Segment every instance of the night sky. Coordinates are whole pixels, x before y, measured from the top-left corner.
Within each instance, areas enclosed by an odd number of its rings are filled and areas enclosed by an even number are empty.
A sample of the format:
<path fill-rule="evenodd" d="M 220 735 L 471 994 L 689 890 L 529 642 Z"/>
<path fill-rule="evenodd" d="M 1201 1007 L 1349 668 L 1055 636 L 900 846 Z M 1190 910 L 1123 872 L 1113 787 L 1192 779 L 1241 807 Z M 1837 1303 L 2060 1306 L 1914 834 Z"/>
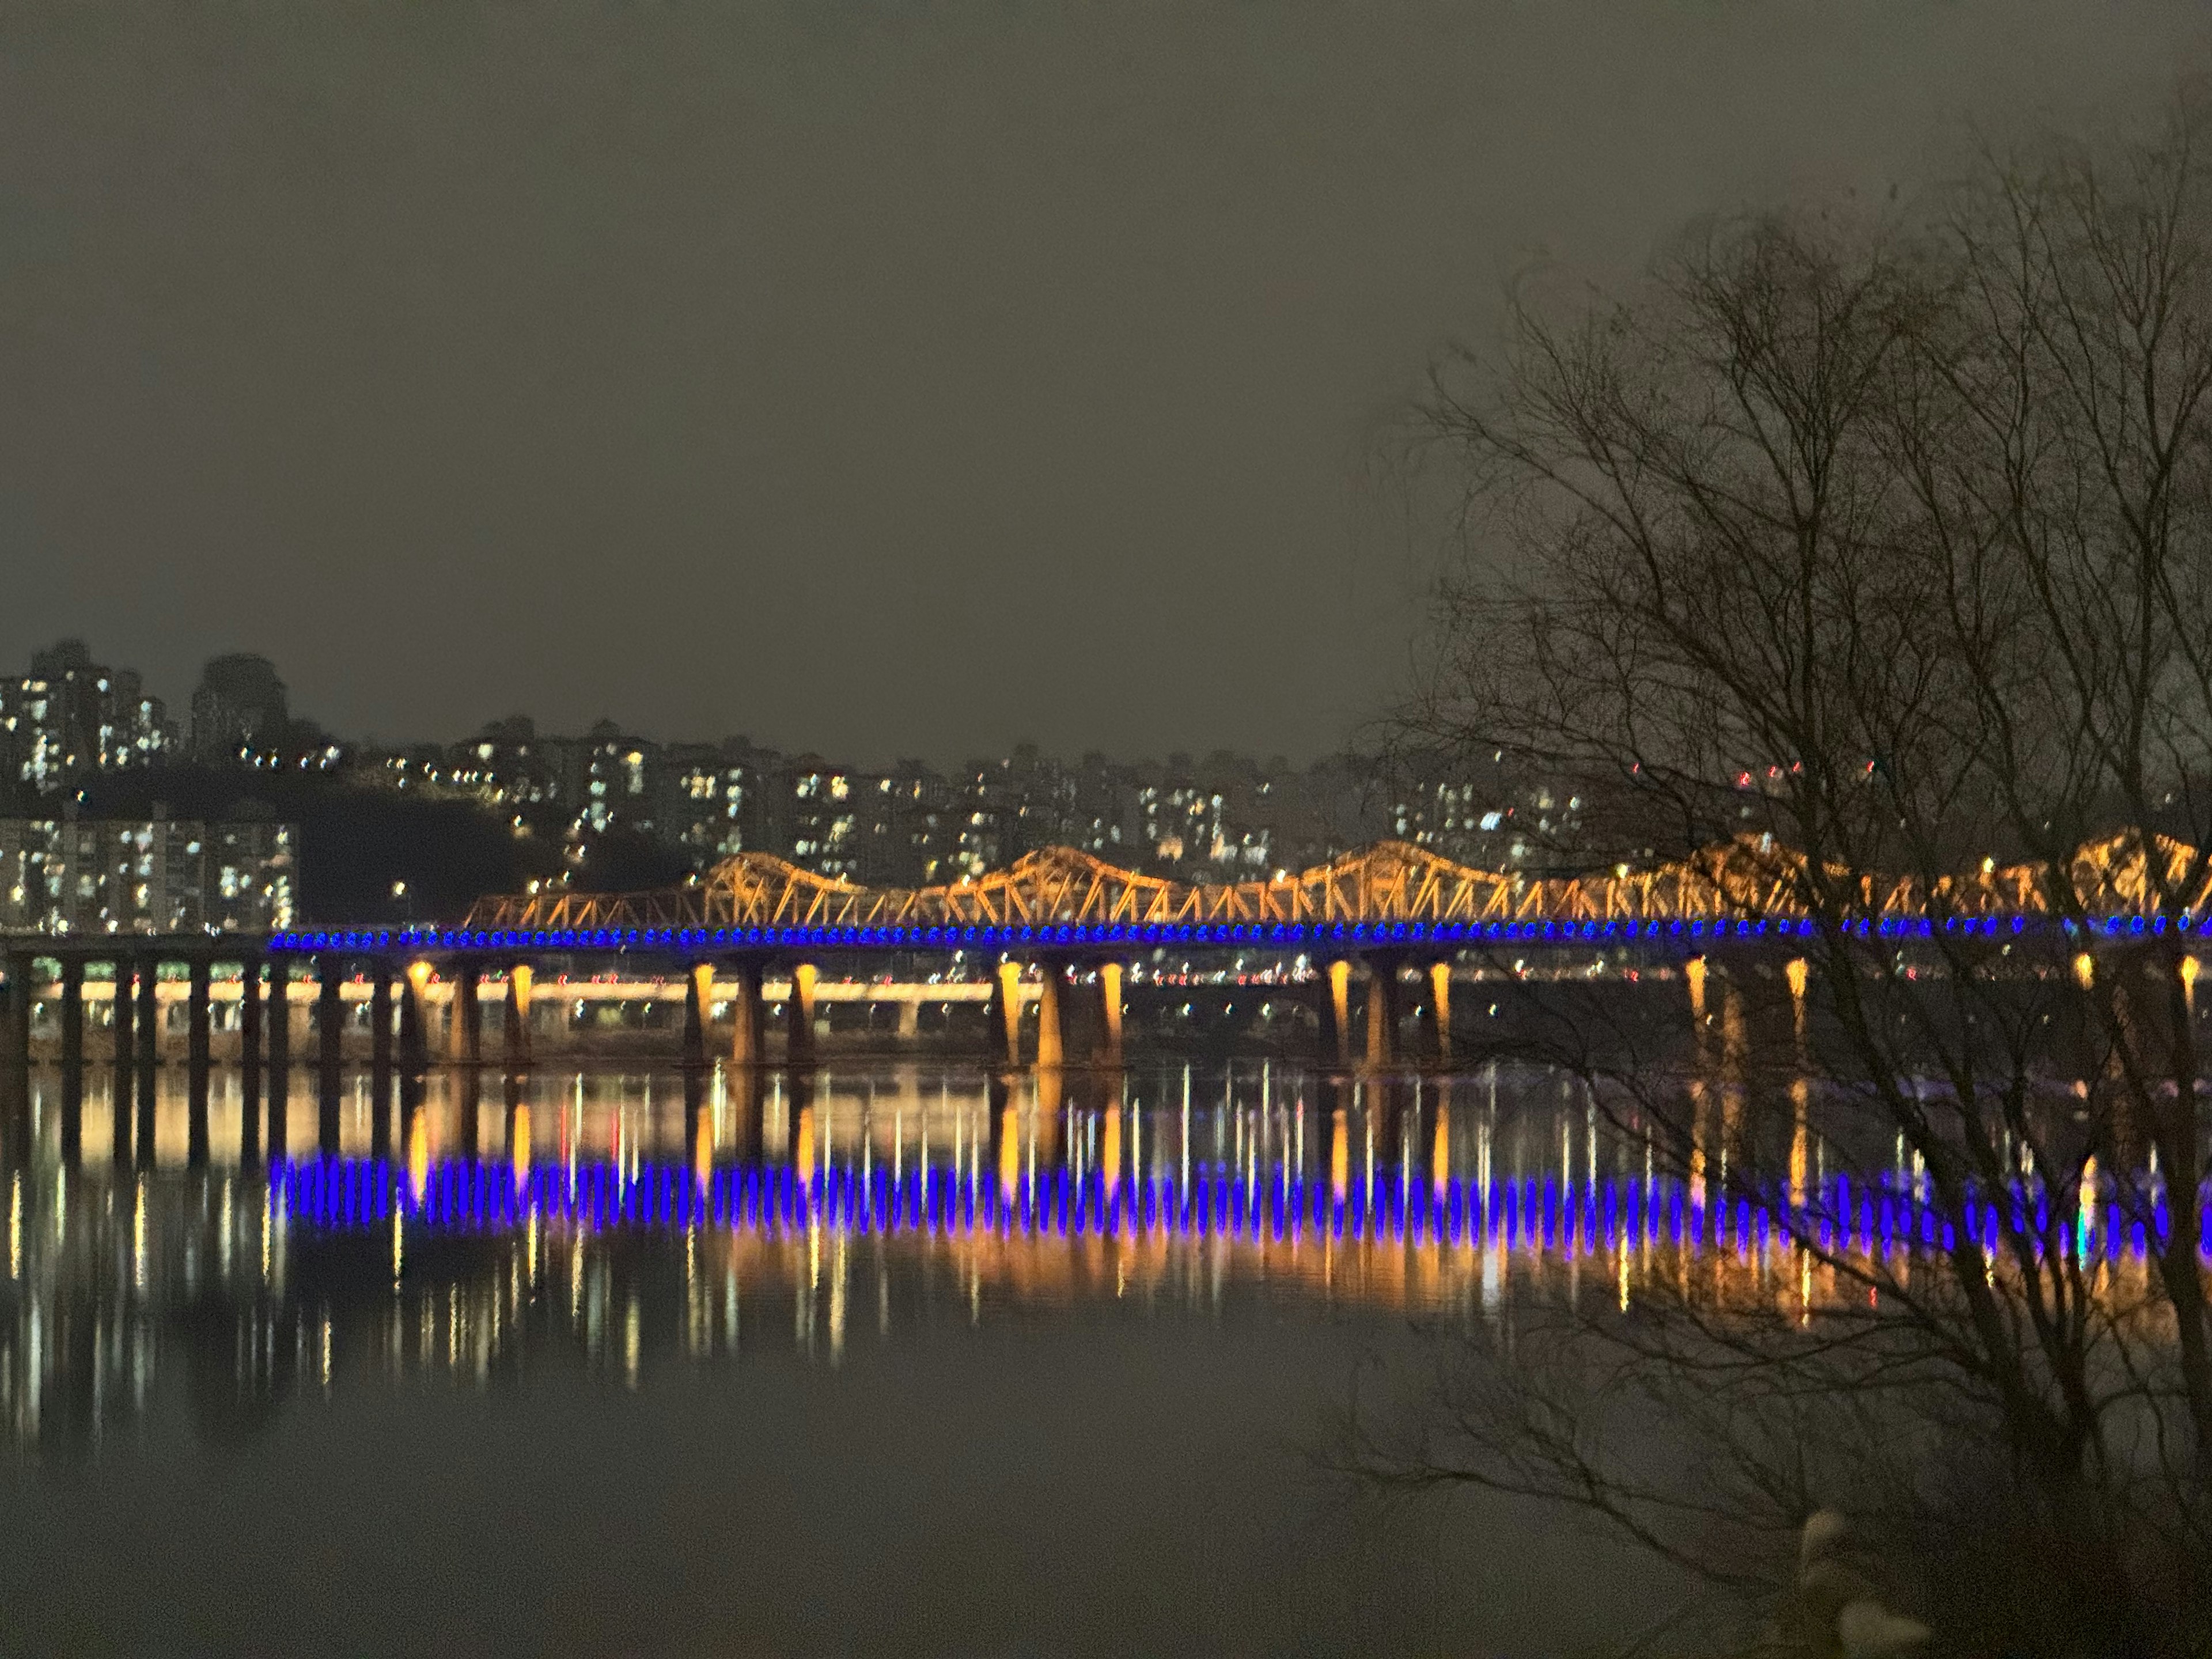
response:
<path fill-rule="evenodd" d="M 511 710 L 571 730 L 603 714 L 662 737 L 733 734 L 860 759 L 956 759 L 1031 738 L 1056 750 L 1324 752 L 1379 708 L 1401 675 L 1436 530 L 1381 478 L 1386 432 L 1441 342 L 1484 337 L 1504 281 L 1536 257 L 1609 280 L 1696 212 L 1939 172 L 1969 116 L 1996 124 L 2159 95 L 2212 39 L 2201 3 L 1494 3 L 1476 0 L 900 3 L 147 4 L 11 0 L 0 34 L 0 667 L 68 633 L 181 705 L 205 656 L 241 647 L 275 657 L 302 713 L 349 735 L 450 738 Z"/>

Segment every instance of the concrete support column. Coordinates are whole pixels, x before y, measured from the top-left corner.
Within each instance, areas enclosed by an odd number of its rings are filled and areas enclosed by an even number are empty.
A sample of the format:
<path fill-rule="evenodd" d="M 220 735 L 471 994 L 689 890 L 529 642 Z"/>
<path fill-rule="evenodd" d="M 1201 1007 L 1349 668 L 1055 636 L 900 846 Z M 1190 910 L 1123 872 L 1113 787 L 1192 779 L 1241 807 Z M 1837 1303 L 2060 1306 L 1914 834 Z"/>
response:
<path fill-rule="evenodd" d="M 1394 1064 L 1397 1027 L 1401 1000 L 1398 977 L 1399 963 L 1394 956 L 1370 959 L 1368 984 L 1365 1064 L 1370 1068 L 1386 1068 Z"/>
<path fill-rule="evenodd" d="M 113 1070 L 112 1096 L 111 1159 L 113 1169 L 119 1172 L 129 1166 L 131 1150 L 131 1132 L 134 1112 L 132 1080 L 136 1058 L 135 1024 L 135 990 L 130 959 L 122 957 L 113 963 Z"/>
<path fill-rule="evenodd" d="M 695 963 L 688 975 L 682 1060 L 685 1066 L 695 1071 L 704 1067 L 706 1061 L 706 1026 L 711 1010 L 714 970 L 710 963 Z"/>
<path fill-rule="evenodd" d="M 1103 1041 L 1099 1058 L 1101 1064 L 1119 1069 L 1123 1062 L 1123 965 L 1116 961 L 1100 964 L 1099 977 Z"/>
<path fill-rule="evenodd" d="M 815 1059 L 815 1035 L 814 1025 L 818 970 L 813 963 L 794 963 L 791 971 L 791 992 L 787 1002 L 787 1062 L 793 1066 L 811 1066 Z"/>
<path fill-rule="evenodd" d="M 113 1041 L 112 1059 L 118 1079 L 118 1096 L 123 1087 L 121 1080 L 128 1076 L 136 1060 L 134 984 L 131 962 L 123 957 L 113 963 L 112 1037 Z"/>
<path fill-rule="evenodd" d="M 526 1069 L 533 1063 L 531 1024 L 534 970 L 531 964 L 525 963 L 512 965 L 507 978 L 503 1038 L 506 1060 L 510 1069 Z"/>
<path fill-rule="evenodd" d="M 273 1079 L 287 1073 L 291 1064 L 292 1040 L 289 960 L 280 954 L 270 956 L 268 967 L 269 1024 L 267 1040 L 268 1066 Z"/>
<path fill-rule="evenodd" d="M 1352 1058 L 1350 994 L 1351 963 L 1340 958 L 1326 963 L 1320 1007 L 1322 1034 L 1321 1049 L 1323 1061 L 1340 1066 L 1350 1066 Z"/>
<path fill-rule="evenodd" d="M 83 1080 L 83 1030 L 82 960 L 70 957 L 59 962 L 62 1098 L 59 1116 L 60 1153 L 65 1164 L 76 1164 L 81 1152 Z"/>
<path fill-rule="evenodd" d="M 1431 1010 L 1433 1017 L 1433 1058 L 1441 1063 L 1449 1063 L 1453 1056 L 1450 992 L 1452 963 L 1447 959 L 1431 963 L 1429 969 Z"/>
<path fill-rule="evenodd" d="M 196 1168 L 206 1164 L 209 1152 L 208 1101 L 210 1050 L 210 963 L 204 956 L 196 956 L 188 964 L 188 1163 Z"/>
<path fill-rule="evenodd" d="M 108 1120 L 108 1164 L 118 1175 L 131 1168 L 131 1121 L 133 1117 L 133 1061 L 138 1058 L 130 1032 L 123 1030 L 115 1042 L 115 1071 L 107 1095 L 115 1108 Z M 128 1020 L 134 1010 L 131 999 L 131 970 L 125 962 L 115 964 L 115 1003 L 120 1018 Z"/>
<path fill-rule="evenodd" d="M 734 988 L 732 1000 L 732 1035 L 729 1059 L 734 1067 L 752 1067 L 763 1063 L 764 1045 L 763 1017 L 760 967 L 757 960 L 749 959 L 737 963 L 733 972 Z"/>
<path fill-rule="evenodd" d="M 60 1058 L 65 1101 L 72 1093 L 81 1098 L 84 1056 L 83 963 L 79 958 L 69 957 L 59 961 Z"/>
<path fill-rule="evenodd" d="M 392 1061 L 392 976 L 390 959 L 379 956 L 371 963 L 371 1061 L 380 1109 Z"/>
<path fill-rule="evenodd" d="M 263 964 L 256 958 L 240 963 L 239 1030 L 240 1034 L 240 1062 L 252 1096 L 258 1099 L 264 1050 L 264 1015 L 261 975 Z"/>
<path fill-rule="evenodd" d="M 241 963 L 240 1018 L 241 1071 L 240 1163 L 249 1166 L 259 1160 L 263 1025 L 263 1006 L 261 991 L 261 962 L 252 958 Z"/>
<path fill-rule="evenodd" d="M 911 1042 L 919 1036 L 919 997 L 906 997 L 897 1004 L 896 1036 L 902 1042 Z"/>
<path fill-rule="evenodd" d="M 345 964 L 329 955 L 316 958 L 314 970 L 321 980 L 321 992 L 314 1003 L 314 1056 L 321 1067 L 321 1092 L 326 1102 L 336 1102 L 338 1096 L 338 1066 L 345 1056 L 345 1003 L 341 1000 L 345 984 Z"/>
<path fill-rule="evenodd" d="M 400 1062 L 403 1071 L 410 1074 L 419 1073 L 427 1066 L 428 1043 L 427 988 L 432 972 L 429 963 L 418 959 L 409 963 L 404 973 L 404 983 L 400 1012 Z"/>
<path fill-rule="evenodd" d="M 205 957 L 195 957 L 187 963 L 187 1066 L 192 1072 L 204 1073 L 211 1061 L 210 1013 L 210 965 Z"/>
<path fill-rule="evenodd" d="M 158 998 L 158 959 L 149 957 L 141 960 L 137 975 L 138 1009 L 136 1023 L 141 1063 L 137 1081 L 137 1115 L 135 1161 L 140 1169 L 152 1168 L 155 1158 L 155 1116 L 161 1017 Z"/>
<path fill-rule="evenodd" d="M 1006 1066 L 1018 1066 L 1021 1059 L 1020 1029 L 1021 1024 L 1020 963 L 1004 961 L 997 965 L 992 1003 L 991 1036 L 994 1060 Z"/>
<path fill-rule="evenodd" d="M 447 1059 L 457 1064 L 475 1065 L 481 1055 L 481 1027 L 478 999 L 478 970 L 471 963 L 456 962 L 453 966 L 453 994 L 449 1004 Z"/>
<path fill-rule="evenodd" d="M 1065 1063 L 1061 998 L 1066 984 L 1065 963 L 1049 959 L 1041 966 L 1036 1065 L 1041 1069 L 1055 1070 Z"/>
<path fill-rule="evenodd" d="M 3 1030 L 0 1030 L 0 1097 L 10 1116 L 27 1115 L 29 1102 L 29 1060 L 33 959 L 27 952 L 9 954 L 5 959 L 6 987 Z"/>
<path fill-rule="evenodd" d="M 291 1009 L 289 959 L 282 954 L 272 954 L 268 962 L 268 1127 L 265 1139 L 267 1156 L 273 1161 L 288 1154 L 288 1115 L 291 1056 Z"/>

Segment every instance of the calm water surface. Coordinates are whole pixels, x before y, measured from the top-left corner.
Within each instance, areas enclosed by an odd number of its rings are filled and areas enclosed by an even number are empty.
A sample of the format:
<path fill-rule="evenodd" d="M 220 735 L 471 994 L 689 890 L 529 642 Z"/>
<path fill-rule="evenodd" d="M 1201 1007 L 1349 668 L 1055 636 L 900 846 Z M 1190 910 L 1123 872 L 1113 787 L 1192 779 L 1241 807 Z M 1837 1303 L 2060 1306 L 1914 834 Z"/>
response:
<path fill-rule="evenodd" d="M 1665 1577 L 1542 1510 L 1475 1497 L 1408 1505 L 1348 1491 L 1315 1460 L 1361 1368 L 1416 1366 L 1437 1331 L 1509 1316 L 1516 1297 L 1626 1295 L 1635 1265 L 1612 1209 L 1638 1173 L 1554 1079 L 1486 1076 L 1352 1084 L 1278 1066 L 1176 1066 L 1061 1081 L 908 1065 L 790 1078 L 633 1073 L 439 1074 L 386 1093 L 349 1073 L 331 1115 L 297 1072 L 280 1123 L 245 1114 L 237 1076 L 215 1076 L 198 1166 L 182 1076 L 159 1079 L 152 1160 L 115 1159 L 111 1078 L 95 1072 L 67 1132 L 57 1078 L 39 1077 L 32 1141 L 10 1157 L 0 1400 L 13 1438 L 0 1574 L 0 1643 L 10 1650 L 836 1653 L 1560 1652 L 1629 1637 L 1679 1598 Z"/>

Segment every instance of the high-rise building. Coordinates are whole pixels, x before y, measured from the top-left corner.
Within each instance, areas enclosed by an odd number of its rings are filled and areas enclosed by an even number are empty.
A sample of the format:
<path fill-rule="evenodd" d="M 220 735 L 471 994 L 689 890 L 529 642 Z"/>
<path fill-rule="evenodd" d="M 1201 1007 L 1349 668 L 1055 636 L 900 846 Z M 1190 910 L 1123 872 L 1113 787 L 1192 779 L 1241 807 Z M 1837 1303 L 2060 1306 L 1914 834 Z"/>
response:
<path fill-rule="evenodd" d="M 191 750 L 195 759 L 213 764 L 249 760 L 280 750 L 291 729 L 285 686 L 268 658 L 240 652 L 217 657 L 207 662 L 191 701 Z"/>
<path fill-rule="evenodd" d="M 0 747 L 9 775 L 40 792 L 70 788 L 91 775 L 165 759 L 173 743 L 161 700 L 144 695 L 137 673 L 94 663 L 83 641 L 69 638 L 33 654 L 29 674 L 0 679 Z"/>
<path fill-rule="evenodd" d="M 656 802 L 652 814 L 662 836 L 704 864 L 753 848 L 758 844 L 747 835 L 762 783 L 759 764 L 741 738 L 720 744 L 670 744 L 661 750 L 653 790 Z"/>
<path fill-rule="evenodd" d="M 0 931 L 79 934 L 259 932 L 291 926 L 296 903 L 297 827 L 264 817 L 204 822 L 171 819 L 158 813 L 143 821 L 83 818 L 0 818 Z"/>

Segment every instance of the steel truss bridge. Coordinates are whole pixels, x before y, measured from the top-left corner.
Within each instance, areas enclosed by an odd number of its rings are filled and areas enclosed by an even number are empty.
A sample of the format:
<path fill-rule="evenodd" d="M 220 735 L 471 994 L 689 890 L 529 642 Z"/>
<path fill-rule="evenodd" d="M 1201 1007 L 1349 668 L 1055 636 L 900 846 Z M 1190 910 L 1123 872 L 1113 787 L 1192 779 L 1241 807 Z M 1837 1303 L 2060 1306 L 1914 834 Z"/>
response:
<path fill-rule="evenodd" d="M 1218 884 L 1183 883 L 1124 869 L 1071 848 L 1048 848 L 975 878 L 920 888 L 869 888 L 812 872 L 764 853 L 732 856 L 688 884 L 641 894 L 598 895 L 559 889 L 479 901 L 457 927 L 280 933 L 270 947 L 283 951 L 423 950 L 442 952 L 656 949 L 695 953 L 805 948 L 880 951 L 1093 949 L 1165 945 L 1302 949 L 1464 946 L 1494 941 L 1560 944 L 1810 937 L 1822 927 L 1807 898 L 1815 886 L 1802 854 L 1748 836 L 1682 860 L 1594 875 L 1539 877 L 1472 868 L 1403 842 L 1384 842 L 1291 876 Z M 2136 933 L 2212 928 L 2212 867 L 2185 843 L 2129 831 L 2081 848 L 2062 878 L 2039 863 L 1990 867 L 1936 881 L 1862 879 L 1844 886 L 1841 924 L 1861 936 L 1899 938 L 2041 932 Z"/>

